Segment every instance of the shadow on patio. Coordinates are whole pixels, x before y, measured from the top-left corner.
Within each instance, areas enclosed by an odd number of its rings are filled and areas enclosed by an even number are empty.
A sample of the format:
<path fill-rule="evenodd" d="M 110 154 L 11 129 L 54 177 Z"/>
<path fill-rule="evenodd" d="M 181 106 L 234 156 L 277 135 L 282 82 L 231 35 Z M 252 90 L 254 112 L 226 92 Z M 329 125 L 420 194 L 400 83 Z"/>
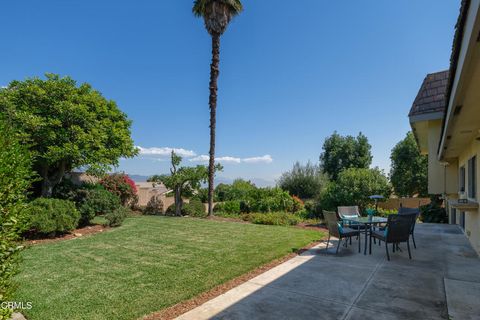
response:
<path fill-rule="evenodd" d="M 417 249 L 412 249 L 413 260 L 409 260 L 405 244 L 401 245 L 402 252 L 396 252 L 391 255 L 391 261 L 386 260 L 384 246 L 373 245 L 372 255 L 358 254 L 356 243 L 346 248 L 342 247 L 338 255 L 334 255 L 335 248 L 330 247 L 327 253 L 324 244 L 286 262 L 183 315 L 178 319 L 366 319 L 448 319 L 449 315 L 454 319 L 476 319 L 480 313 L 478 302 L 480 295 L 480 260 L 457 225 L 418 224 L 416 230 Z"/>

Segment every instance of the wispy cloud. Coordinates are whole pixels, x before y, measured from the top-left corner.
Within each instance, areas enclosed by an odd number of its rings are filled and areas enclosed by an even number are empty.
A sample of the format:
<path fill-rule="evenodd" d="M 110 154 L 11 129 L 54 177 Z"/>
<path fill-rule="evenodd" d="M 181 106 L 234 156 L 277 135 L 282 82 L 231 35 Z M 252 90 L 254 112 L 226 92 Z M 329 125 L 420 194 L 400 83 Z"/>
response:
<path fill-rule="evenodd" d="M 248 163 L 272 163 L 273 161 L 273 157 L 272 159 L 271 155 L 265 155 L 263 156 L 257 157 L 253 157 L 242 159 L 243 162 Z"/>
<path fill-rule="evenodd" d="M 159 147 L 155 147 L 145 148 L 140 146 L 136 146 L 139 150 L 140 155 L 145 155 L 163 157 L 170 156 L 171 152 L 173 151 L 178 155 L 182 156 L 183 157 L 194 157 L 197 155 L 194 151 L 181 148 Z"/>
<path fill-rule="evenodd" d="M 257 157 L 241 158 L 228 156 L 216 157 L 215 161 L 222 163 L 234 163 L 238 164 L 243 163 L 253 164 L 258 163 L 264 163 L 268 164 L 273 162 L 273 158 L 269 155 L 266 155 Z M 200 155 L 193 158 L 189 159 L 189 161 L 194 162 L 208 162 L 210 156 L 206 155 Z"/>

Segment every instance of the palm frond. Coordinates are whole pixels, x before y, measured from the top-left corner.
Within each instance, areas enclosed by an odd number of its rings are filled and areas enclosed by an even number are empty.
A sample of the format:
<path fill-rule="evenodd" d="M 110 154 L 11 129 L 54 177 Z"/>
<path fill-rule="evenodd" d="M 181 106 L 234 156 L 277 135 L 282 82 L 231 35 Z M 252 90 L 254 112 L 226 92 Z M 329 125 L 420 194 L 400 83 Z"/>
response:
<path fill-rule="evenodd" d="M 193 14 L 198 17 L 202 17 L 205 15 L 207 8 L 208 5 L 213 2 L 220 2 L 226 4 L 230 11 L 231 16 L 235 16 L 242 12 L 243 10 L 243 6 L 240 0 L 194 0 L 194 4 L 192 10 Z"/>

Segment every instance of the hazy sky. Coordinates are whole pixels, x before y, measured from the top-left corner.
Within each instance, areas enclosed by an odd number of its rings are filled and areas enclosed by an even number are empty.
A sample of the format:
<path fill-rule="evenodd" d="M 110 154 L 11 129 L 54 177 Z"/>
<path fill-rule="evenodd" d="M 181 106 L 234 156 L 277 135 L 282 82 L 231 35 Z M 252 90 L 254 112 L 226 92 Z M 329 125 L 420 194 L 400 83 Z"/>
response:
<path fill-rule="evenodd" d="M 223 177 L 261 178 L 273 181 L 297 160 L 317 162 L 324 139 L 336 130 L 341 134 L 355 135 L 361 130 L 372 144 L 373 165 L 389 171 L 390 150 L 409 130 L 407 114 L 425 74 L 448 68 L 455 22 L 458 14 L 460 0 L 349 1 L 303 0 L 294 2 L 283 0 L 243 0 L 245 11 L 235 19 L 222 39 L 217 126 L 217 154 L 225 166 Z M 210 39 L 201 21 L 191 14 L 192 0 L 101 1 L 85 0 L 31 1 L 4 1 L 0 13 L 0 24 L 2 32 L 0 85 L 6 85 L 10 80 L 42 75 L 47 72 L 69 75 L 80 82 L 89 82 L 107 98 L 115 100 L 121 109 L 133 120 L 132 133 L 136 145 L 142 147 L 143 154 L 136 159 L 122 160 L 120 169 L 132 174 L 148 175 L 168 171 L 168 148 L 181 149 L 186 164 L 200 164 L 208 153 L 209 133 L 208 87 L 210 55 Z"/>

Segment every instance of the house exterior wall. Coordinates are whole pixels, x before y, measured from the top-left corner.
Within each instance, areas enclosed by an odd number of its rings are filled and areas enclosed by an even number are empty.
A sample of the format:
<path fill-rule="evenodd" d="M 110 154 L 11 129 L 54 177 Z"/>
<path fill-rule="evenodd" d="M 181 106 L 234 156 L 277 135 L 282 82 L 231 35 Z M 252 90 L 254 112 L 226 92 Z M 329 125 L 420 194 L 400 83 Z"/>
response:
<path fill-rule="evenodd" d="M 467 148 L 463 149 L 459 156 L 457 169 L 458 171 L 460 167 L 465 166 L 466 172 L 466 177 L 465 181 L 466 189 L 466 193 L 469 199 L 476 202 L 480 201 L 478 188 L 480 181 L 480 174 L 478 169 L 480 153 L 480 141 L 473 139 L 472 140 Z M 480 252 L 480 210 L 472 211 L 465 211 L 465 226 L 464 230 L 466 235 L 477 252 Z M 474 156 L 476 156 L 476 165 L 477 169 L 475 178 L 477 187 L 476 194 L 472 195 L 468 194 L 468 181 L 469 177 L 468 170 L 468 160 Z M 460 213 L 457 209 L 456 216 L 456 223 L 459 224 L 461 211 Z"/>
<path fill-rule="evenodd" d="M 458 191 L 458 175 L 457 164 L 455 160 L 450 161 L 446 168 L 437 160 L 437 150 L 440 138 L 442 124 L 442 120 L 432 120 L 428 122 L 428 194 L 456 194 Z M 444 174 L 446 169 L 446 175 Z"/>

